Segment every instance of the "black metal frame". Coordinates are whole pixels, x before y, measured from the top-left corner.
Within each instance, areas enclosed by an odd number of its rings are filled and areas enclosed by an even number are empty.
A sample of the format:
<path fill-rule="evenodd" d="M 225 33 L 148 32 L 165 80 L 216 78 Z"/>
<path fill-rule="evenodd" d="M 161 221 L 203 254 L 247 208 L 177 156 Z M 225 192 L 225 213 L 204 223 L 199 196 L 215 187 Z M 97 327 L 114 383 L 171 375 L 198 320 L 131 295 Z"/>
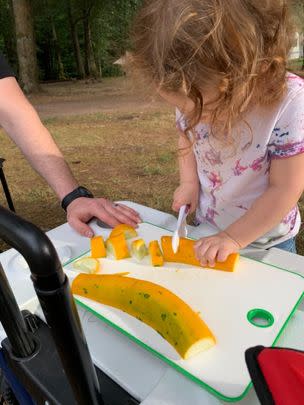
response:
<path fill-rule="evenodd" d="M 66 375 L 70 383 L 78 405 L 99 405 L 103 404 L 96 372 L 88 350 L 87 344 L 69 286 L 68 280 L 62 269 L 56 250 L 49 239 L 39 228 L 6 209 L 0 206 L 0 238 L 19 251 L 27 262 L 30 268 L 32 281 L 51 332 Z M 21 361 L 34 355 L 37 346 L 34 336 L 29 333 L 9 285 L 5 279 L 5 273 L 0 271 L 0 320 L 7 334 L 13 355 Z"/>
<path fill-rule="evenodd" d="M 6 179 L 3 168 L 3 164 L 5 160 L 4 158 L 0 158 L 0 180 L 2 184 L 3 189 L 7 202 L 8 205 L 11 211 L 15 212 L 15 210 L 14 206 L 10 192 Z"/>

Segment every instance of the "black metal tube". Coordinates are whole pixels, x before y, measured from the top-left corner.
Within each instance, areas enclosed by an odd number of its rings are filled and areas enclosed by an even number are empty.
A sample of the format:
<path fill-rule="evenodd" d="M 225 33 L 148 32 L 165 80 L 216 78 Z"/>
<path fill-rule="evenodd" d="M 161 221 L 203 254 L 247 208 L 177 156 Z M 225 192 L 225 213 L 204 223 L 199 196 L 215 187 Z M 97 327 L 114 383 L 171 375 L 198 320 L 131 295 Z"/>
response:
<path fill-rule="evenodd" d="M 11 195 L 9 190 L 5 176 L 4 171 L 2 167 L 0 167 L 0 178 L 5 196 L 9 207 L 14 213 L 15 211 L 15 210 Z"/>
<path fill-rule="evenodd" d="M 33 354 L 35 350 L 35 343 L 33 337 L 28 333 L 26 325 L 13 293 L 9 284 L 1 263 L 0 264 L 0 320 L 9 340 L 11 344 L 12 350 L 15 356 L 21 358 L 25 358 Z"/>
<path fill-rule="evenodd" d="M 78 405 L 99 405 L 103 403 L 95 370 L 88 349 L 86 341 L 72 297 L 66 276 L 63 271 L 56 251 L 50 240 L 39 228 L 4 208 L 0 206 L 0 237 L 22 254 L 30 267 L 32 280 L 46 319 L 51 328 L 52 334 L 67 376 L 70 382 Z"/>

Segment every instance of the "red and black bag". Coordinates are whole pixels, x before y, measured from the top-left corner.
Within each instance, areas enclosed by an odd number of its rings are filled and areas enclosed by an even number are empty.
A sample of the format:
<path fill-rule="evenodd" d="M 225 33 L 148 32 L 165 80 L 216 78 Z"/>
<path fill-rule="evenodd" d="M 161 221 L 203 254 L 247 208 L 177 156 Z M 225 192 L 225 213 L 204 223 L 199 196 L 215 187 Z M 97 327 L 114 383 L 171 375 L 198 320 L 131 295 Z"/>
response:
<path fill-rule="evenodd" d="M 262 405 L 304 405 L 304 352 L 292 349 L 273 347 L 275 348 L 266 348 L 262 346 L 257 346 L 246 351 L 245 354 L 246 363 L 257 395 Z"/>

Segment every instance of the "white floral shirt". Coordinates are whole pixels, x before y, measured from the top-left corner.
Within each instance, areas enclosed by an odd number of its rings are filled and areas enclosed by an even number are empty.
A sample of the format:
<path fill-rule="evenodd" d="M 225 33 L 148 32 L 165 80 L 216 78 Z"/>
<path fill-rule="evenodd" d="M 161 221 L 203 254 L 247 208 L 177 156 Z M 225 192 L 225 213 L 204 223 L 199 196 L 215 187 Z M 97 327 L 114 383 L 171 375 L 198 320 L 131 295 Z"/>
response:
<path fill-rule="evenodd" d="M 210 128 L 205 124 L 201 123 L 196 126 L 193 132 L 195 142 L 193 148 L 197 163 L 198 174 L 201 188 L 199 205 L 196 215 L 198 223 L 208 222 L 220 230 L 226 228 L 238 219 L 249 209 L 256 199 L 264 193 L 268 186 L 270 166 L 272 159 L 279 159 L 291 157 L 304 152 L 304 80 L 294 74 L 287 74 L 288 91 L 281 102 L 270 108 L 257 107 L 247 114 L 244 121 L 235 126 L 232 133 L 234 141 L 229 144 L 224 144 L 210 135 Z M 255 242 L 258 246 L 269 247 L 289 239 L 298 233 L 301 224 L 300 213 L 296 205 L 281 222 L 273 229 Z M 177 126 L 183 132 L 187 126 L 186 118 L 177 109 Z M 303 172 L 298 176 L 304 176 Z M 268 214 L 265 210 L 265 218 Z"/>

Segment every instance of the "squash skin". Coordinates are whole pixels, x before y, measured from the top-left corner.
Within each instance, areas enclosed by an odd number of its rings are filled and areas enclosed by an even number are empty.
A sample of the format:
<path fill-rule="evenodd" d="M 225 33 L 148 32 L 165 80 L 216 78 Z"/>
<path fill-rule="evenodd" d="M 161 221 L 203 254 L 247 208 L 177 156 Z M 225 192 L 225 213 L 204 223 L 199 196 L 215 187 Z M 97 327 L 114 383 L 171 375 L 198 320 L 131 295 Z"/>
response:
<path fill-rule="evenodd" d="M 91 239 L 91 257 L 94 258 L 102 258 L 106 257 L 106 249 L 103 237 L 101 236 L 96 236 L 92 238 Z"/>
<path fill-rule="evenodd" d="M 138 235 L 136 230 L 131 226 L 126 224 L 119 224 L 112 230 L 109 236 L 109 238 L 112 238 L 118 236 L 122 234 L 124 235 L 126 239 L 130 239 L 135 237 Z"/>
<path fill-rule="evenodd" d="M 129 250 L 124 234 L 120 234 L 120 235 L 110 238 L 106 241 L 106 244 L 107 250 L 114 254 L 115 259 L 118 260 L 124 259 L 130 257 L 130 253 Z"/>
<path fill-rule="evenodd" d="M 117 275 L 81 274 L 74 279 L 72 286 L 73 293 L 122 310 L 148 325 L 155 330 L 174 347 L 181 357 L 186 359 L 200 351 L 207 349 L 215 344 L 215 339 L 208 327 L 195 311 L 191 310 L 190 306 L 170 291 L 163 287 L 150 282 L 128 277 L 124 277 Z M 200 345 L 199 350 L 192 351 L 191 349 Z"/>
<path fill-rule="evenodd" d="M 156 240 L 149 242 L 149 252 L 152 266 L 159 267 L 163 266 L 164 262 L 164 258 L 160 248 L 159 244 L 157 240 Z"/>
<path fill-rule="evenodd" d="M 173 252 L 172 245 L 172 236 L 163 236 L 161 239 L 161 244 L 165 261 L 170 262 L 174 262 L 188 264 L 195 266 L 203 267 L 202 266 L 195 256 L 194 245 L 196 241 L 185 238 L 180 238 L 180 242 L 178 250 L 176 254 Z M 239 254 L 231 254 L 225 262 L 216 262 L 214 267 L 204 266 L 204 267 L 216 270 L 220 270 L 229 272 L 233 272 L 235 269 L 239 258 Z"/>

